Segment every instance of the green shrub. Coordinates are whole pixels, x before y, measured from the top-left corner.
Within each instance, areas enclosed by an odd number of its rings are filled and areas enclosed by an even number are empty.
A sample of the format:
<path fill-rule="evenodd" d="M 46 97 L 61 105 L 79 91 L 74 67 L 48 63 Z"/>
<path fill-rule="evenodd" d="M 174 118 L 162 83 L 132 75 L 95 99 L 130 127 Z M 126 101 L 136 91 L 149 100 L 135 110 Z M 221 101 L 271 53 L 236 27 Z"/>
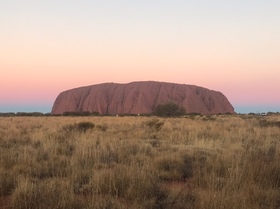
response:
<path fill-rule="evenodd" d="M 181 116 L 186 114 L 186 111 L 184 107 L 180 107 L 180 106 L 172 102 L 171 102 L 164 104 L 160 104 L 155 107 L 154 111 L 154 115 L 161 117 L 176 117 Z"/>

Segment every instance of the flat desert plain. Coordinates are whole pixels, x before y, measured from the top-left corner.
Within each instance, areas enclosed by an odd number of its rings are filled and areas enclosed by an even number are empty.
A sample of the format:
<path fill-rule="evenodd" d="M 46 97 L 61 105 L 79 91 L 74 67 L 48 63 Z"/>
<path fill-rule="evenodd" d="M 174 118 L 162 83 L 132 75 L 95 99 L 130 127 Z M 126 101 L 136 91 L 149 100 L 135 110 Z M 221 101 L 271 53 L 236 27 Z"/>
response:
<path fill-rule="evenodd" d="M 37 208 L 91 208 L 96 209 L 111 208 L 118 209 L 123 208 L 148 209 L 160 208 L 215 209 L 219 208 L 228 209 L 280 209 L 280 115 L 267 116 L 245 115 L 193 115 L 177 118 L 143 117 L 139 116 L 129 117 L 54 117 L 50 116 L 40 117 L 0 117 L 0 208 L 14 208 L 18 209 Z"/>

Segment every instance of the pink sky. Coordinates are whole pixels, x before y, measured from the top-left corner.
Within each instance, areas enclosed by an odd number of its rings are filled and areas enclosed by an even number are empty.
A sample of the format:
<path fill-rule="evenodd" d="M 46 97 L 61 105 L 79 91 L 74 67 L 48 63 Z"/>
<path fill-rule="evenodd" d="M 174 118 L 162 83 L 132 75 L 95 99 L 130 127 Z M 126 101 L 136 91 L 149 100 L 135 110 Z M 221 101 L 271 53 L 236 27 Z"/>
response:
<path fill-rule="evenodd" d="M 84 0 L 82 4 L 61 0 L 59 5 L 54 1 L 40 3 L 36 1 L 14 4 L 6 2 L 0 8 L 1 27 L 0 42 L 0 112 L 6 110 L 8 106 L 49 106 L 49 111 L 56 97 L 61 91 L 82 86 L 108 82 L 125 83 L 135 81 L 152 80 L 196 85 L 223 92 L 235 107 L 246 106 L 272 106 L 280 112 L 280 93 L 279 89 L 280 77 L 280 24 L 279 11 L 275 8 L 280 8 L 280 3 L 270 0 L 263 3 L 258 1 L 249 3 L 240 0 L 233 3 L 211 3 L 204 1 L 198 3 L 194 1 L 184 2 L 178 0 L 153 3 L 146 1 L 138 3 L 123 0 L 118 2 L 96 3 Z"/>

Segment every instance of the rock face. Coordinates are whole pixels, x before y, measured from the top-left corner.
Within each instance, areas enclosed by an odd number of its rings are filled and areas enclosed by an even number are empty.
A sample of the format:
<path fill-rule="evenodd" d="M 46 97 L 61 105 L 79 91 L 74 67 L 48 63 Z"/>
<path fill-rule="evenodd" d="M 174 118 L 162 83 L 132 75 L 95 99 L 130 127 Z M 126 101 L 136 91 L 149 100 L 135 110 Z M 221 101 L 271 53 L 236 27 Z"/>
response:
<path fill-rule="evenodd" d="M 169 102 L 173 102 L 186 108 L 187 113 L 216 114 L 221 113 L 234 113 L 234 109 L 226 97 L 220 92 L 211 90 L 201 87 L 190 85 L 170 83 L 149 81 L 145 81 L 143 82 L 134 82 L 126 84 L 106 83 L 83 87 L 73 89 L 65 91 L 59 94 L 54 103 L 51 114 L 62 114 L 65 112 L 81 112 L 85 111 L 94 112 L 98 112 L 101 114 L 131 114 L 152 113 L 154 108 L 159 104 L 163 104 Z"/>

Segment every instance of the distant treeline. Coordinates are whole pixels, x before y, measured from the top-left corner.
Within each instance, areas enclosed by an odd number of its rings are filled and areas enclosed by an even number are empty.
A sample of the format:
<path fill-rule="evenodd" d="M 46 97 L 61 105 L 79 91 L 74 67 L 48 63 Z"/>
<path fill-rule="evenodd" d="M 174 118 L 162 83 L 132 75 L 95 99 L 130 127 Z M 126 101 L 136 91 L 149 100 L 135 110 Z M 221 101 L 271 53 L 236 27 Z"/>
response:
<path fill-rule="evenodd" d="M 10 112 L 6 112 L 4 113 L 0 113 L 0 117 L 4 117 L 17 116 L 88 116 L 99 115 L 99 113 L 82 112 L 66 112 L 62 114 L 53 114 L 49 113 L 33 112 L 16 112 L 18 113 Z"/>
<path fill-rule="evenodd" d="M 77 112 L 65 112 L 62 114 L 40 113 L 42 112 L 16 112 L 18 113 L 12 112 L 0 112 L 0 117 L 24 116 L 30 116 L 34 117 L 43 116 L 121 116 L 119 117 L 126 116 L 151 116 L 168 117 L 172 117 L 189 116 L 202 115 L 200 116 L 204 115 L 200 113 L 188 113 L 183 109 L 180 107 L 170 103 L 167 104 L 161 105 L 160 105 L 156 107 L 153 113 L 135 114 L 125 113 L 116 115 L 108 114 L 101 114 L 98 112 L 91 112 L 87 111 Z M 268 112 L 266 113 L 250 113 L 247 115 L 254 115 L 256 116 L 261 115 L 265 116 L 274 115 L 279 115 L 280 113 L 280 112 Z M 226 113 L 225 115 L 230 115 L 230 113 Z M 220 114 L 214 114 L 217 115 L 222 115 Z"/>
<path fill-rule="evenodd" d="M 268 115 L 266 116 L 273 115 L 279 115 L 280 113 L 280 112 L 274 112 L 260 113 L 254 113 L 250 112 L 250 113 L 247 114 L 250 115 L 257 115 L 255 116 L 260 115 L 264 115 L 262 116 Z"/>
<path fill-rule="evenodd" d="M 12 112 L 0 112 L 0 117 L 5 117 L 22 116 L 33 116 L 31 117 L 38 116 L 115 116 L 117 115 L 108 114 L 100 114 L 97 112 L 91 112 L 85 111 L 87 112 L 65 112 L 62 114 L 40 113 L 42 112 L 16 112 L 18 113 Z M 125 114 L 120 114 L 116 116 L 139 116 L 140 114 L 135 114 L 123 113 Z M 153 114 L 142 114 L 140 115 L 143 116 L 150 116 Z"/>
<path fill-rule="evenodd" d="M 140 114 L 138 114 L 124 113 L 115 115 L 111 114 L 101 114 L 98 112 L 93 112 L 86 111 L 82 112 L 65 112 L 61 115 L 64 116 L 121 116 L 119 117 L 124 116 L 139 116 Z M 140 115 L 143 116 L 150 116 L 153 114 L 142 114 Z"/>
<path fill-rule="evenodd" d="M 0 112 L 0 117 L 4 117 L 19 116 L 48 116 L 52 115 L 49 113 L 33 112 L 16 112 L 18 113 L 12 112 L 3 112 L 5 113 L 1 112 L 3 113 Z"/>

